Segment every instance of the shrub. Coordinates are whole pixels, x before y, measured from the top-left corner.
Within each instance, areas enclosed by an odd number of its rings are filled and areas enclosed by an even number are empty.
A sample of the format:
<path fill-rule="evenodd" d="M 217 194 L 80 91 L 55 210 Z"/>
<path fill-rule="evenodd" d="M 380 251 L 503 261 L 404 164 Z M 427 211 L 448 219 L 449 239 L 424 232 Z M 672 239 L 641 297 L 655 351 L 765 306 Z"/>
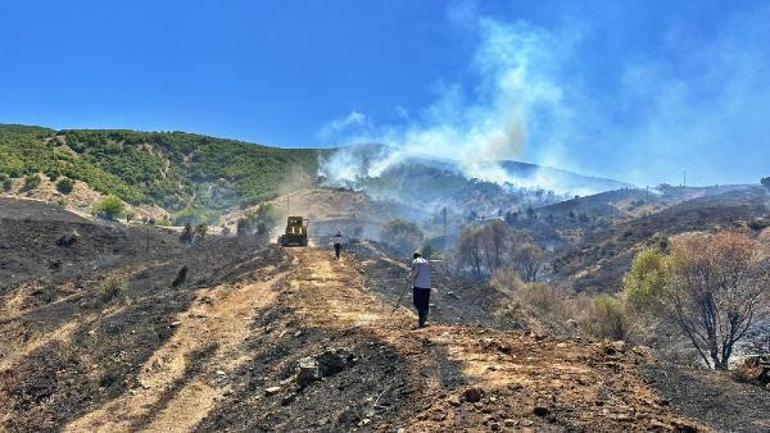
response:
<path fill-rule="evenodd" d="M 201 223 L 196 226 L 195 232 L 199 239 L 201 240 L 205 237 L 208 232 L 209 228 L 209 225 L 205 223 Z"/>
<path fill-rule="evenodd" d="M 49 170 L 45 172 L 45 174 L 49 179 L 51 182 L 55 182 L 59 177 L 60 175 L 58 171 L 53 170 Z"/>
<path fill-rule="evenodd" d="M 187 284 L 188 268 L 185 264 L 178 270 L 177 274 L 171 284 L 171 288 L 178 288 L 183 287 Z"/>
<path fill-rule="evenodd" d="M 656 234 L 646 242 L 647 246 L 651 248 L 653 251 L 664 254 L 668 254 L 670 251 L 671 243 L 670 239 L 666 236 L 658 233 Z"/>
<path fill-rule="evenodd" d="M 522 301 L 543 313 L 554 317 L 563 318 L 567 316 L 566 311 L 567 306 L 565 293 L 560 287 L 542 283 L 524 283 L 518 289 L 517 295 Z"/>
<path fill-rule="evenodd" d="M 2 187 L 2 190 L 6 192 L 10 191 L 12 187 L 13 183 L 13 181 L 10 177 L 10 176 L 4 173 L 0 173 L 0 187 Z"/>
<path fill-rule="evenodd" d="M 128 289 L 128 281 L 124 276 L 113 275 L 106 278 L 102 283 L 100 289 L 100 297 L 103 303 L 108 303 L 116 299 L 124 297 Z"/>
<path fill-rule="evenodd" d="M 749 228 L 755 231 L 761 231 L 765 229 L 766 228 L 770 227 L 770 220 L 762 219 L 764 218 L 755 218 L 748 222 L 747 225 Z"/>
<path fill-rule="evenodd" d="M 770 189 L 770 176 L 769 176 L 761 179 L 761 183 L 765 188 Z"/>
<path fill-rule="evenodd" d="M 95 212 L 98 217 L 113 220 L 120 218 L 125 214 L 126 207 L 124 202 L 115 196 L 108 196 L 95 205 Z"/>
<path fill-rule="evenodd" d="M 72 192 L 74 188 L 74 183 L 71 179 L 67 178 L 62 178 L 56 185 L 57 190 L 61 193 L 66 195 Z"/>
<path fill-rule="evenodd" d="M 35 173 L 29 175 L 24 178 L 24 184 L 21 191 L 30 191 L 38 187 L 41 181 L 39 175 Z"/>
<path fill-rule="evenodd" d="M 623 303 L 619 300 L 609 295 L 600 295 L 594 298 L 587 312 L 583 326 L 588 333 L 596 337 L 614 340 L 626 340 L 628 336 L 629 326 L 624 309 Z"/>

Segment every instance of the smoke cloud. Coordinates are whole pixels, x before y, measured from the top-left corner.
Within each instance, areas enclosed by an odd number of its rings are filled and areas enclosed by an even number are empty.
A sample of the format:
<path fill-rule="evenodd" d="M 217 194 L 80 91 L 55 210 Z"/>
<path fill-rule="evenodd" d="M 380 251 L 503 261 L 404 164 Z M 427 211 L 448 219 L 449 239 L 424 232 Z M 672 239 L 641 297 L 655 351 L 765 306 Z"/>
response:
<path fill-rule="evenodd" d="M 643 51 L 631 39 L 638 28 L 623 29 L 624 23 L 634 22 L 634 11 L 608 7 L 600 17 L 589 14 L 582 21 L 579 14 L 546 28 L 524 20 L 505 20 L 479 13 L 472 2 L 451 6 L 448 17 L 453 26 L 476 44 L 469 66 L 471 82 L 436 84 L 436 101 L 414 115 L 399 106 L 401 123 L 381 125 L 357 110 L 330 122 L 318 132 L 324 142 L 341 146 L 359 143 L 382 143 L 391 147 L 369 159 L 353 149 L 343 150 L 322 163 L 321 171 L 331 182 L 376 175 L 410 157 L 423 156 L 455 160 L 467 177 L 527 187 L 541 186 L 563 194 L 570 188 L 543 175 L 524 179 L 514 177 L 496 162 L 507 159 L 522 159 L 588 174 L 607 176 L 640 184 L 679 183 L 683 170 L 694 183 L 747 181 L 746 176 L 759 176 L 770 157 L 770 146 L 759 146 L 770 134 L 770 124 L 763 115 L 770 109 L 770 19 L 770 6 L 753 6 L 748 9 L 716 10 L 716 31 L 703 31 L 696 38 L 687 23 L 656 22 L 642 23 L 661 37 Z M 745 155 L 753 153 L 760 158 L 749 159 Z"/>
<path fill-rule="evenodd" d="M 432 157 L 458 161 L 461 169 L 468 177 L 499 183 L 521 183 L 498 165 L 498 160 L 519 159 L 530 134 L 539 130 L 544 122 L 551 124 L 564 122 L 570 113 L 564 103 L 564 92 L 557 79 L 564 53 L 570 48 L 563 45 L 565 34 L 555 37 L 524 23 L 507 24 L 490 18 L 475 15 L 461 16 L 455 13 L 452 17 L 456 24 L 473 30 L 480 40 L 471 66 L 478 80 L 470 91 L 457 84 L 438 84 L 436 101 L 420 113 L 419 119 L 400 125 L 374 125 L 362 114 L 356 111 L 326 124 L 319 132 L 319 137 L 343 146 L 359 143 L 384 143 L 391 147 L 366 161 L 362 152 L 352 149 L 343 149 L 322 163 L 321 172 L 331 181 L 352 181 L 361 176 L 377 177 L 383 170 L 410 157 Z M 403 118 L 410 118 L 403 107 L 399 106 Z"/>

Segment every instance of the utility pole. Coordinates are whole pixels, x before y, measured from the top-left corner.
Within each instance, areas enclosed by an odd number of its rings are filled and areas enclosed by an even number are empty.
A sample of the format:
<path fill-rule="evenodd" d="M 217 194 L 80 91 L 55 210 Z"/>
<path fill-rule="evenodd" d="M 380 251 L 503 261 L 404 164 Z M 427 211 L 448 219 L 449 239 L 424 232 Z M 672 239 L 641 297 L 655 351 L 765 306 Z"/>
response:
<path fill-rule="evenodd" d="M 610 206 L 610 223 L 611 227 L 614 227 L 614 208 L 611 204 Z"/>
<path fill-rule="evenodd" d="M 447 209 L 445 206 L 442 210 L 443 223 L 444 233 L 444 250 L 447 250 L 448 246 L 448 242 L 447 221 Z"/>
<path fill-rule="evenodd" d="M 683 173 L 683 185 L 681 186 L 686 187 L 687 185 L 687 174 L 685 170 Z"/>

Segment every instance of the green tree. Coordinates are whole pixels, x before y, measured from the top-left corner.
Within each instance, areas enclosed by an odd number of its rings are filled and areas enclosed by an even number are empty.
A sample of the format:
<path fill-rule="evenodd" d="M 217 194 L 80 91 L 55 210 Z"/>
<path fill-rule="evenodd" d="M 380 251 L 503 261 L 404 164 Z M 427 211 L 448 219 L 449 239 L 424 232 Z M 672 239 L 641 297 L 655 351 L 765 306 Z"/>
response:
<path fill-rule="evenodd" d="M 125 203 L 119 198 L 115 196 L 109 196 L 96 203 L 94 210 L 96 215 L 102 218 L 113 220 L 123 217 L 125 215 L 126 207 Z"/>
<path fill-rule="evenodd" d="M 715 234 L 697 234 L 681 238 L 672 242 L 670 254 L 648 249 L 639 253 L 624 280 L 624 292 L 630 306 L 655 318 L 673 323 L 692 344 L 707 366 L 720 370 L 726 370 L 736 342 L 740 341 L 756 320 L 768 312 L 766 293 L 770 284 L 770 266 L 767 259 L 768 253 L 761 244 L 742 234 L 725 231 Z"/>
<path fill-rule="evenodd" d="M 73 191 L 74 187 L 74 183 L 71 179 L 67 178 L 63 178 L 57 182 L 56 187 L 59 192 L 66 195 L 71 193 Z"/>
<path fill-rule="evenodd" d="M 661 314 L 660 302 L 665 296 L 666 285 L 670 279 L 670 270 L 667 264 L 667 256 L 662 252 L 654 248 L 648 248 L 637 253 L 629 271 L 625 276 L 623 281 L 626 300 L 632 307 L 643 313 Z"/>
<path fill-rule="evenodd" d="M 769 176 L 761 179 L 761 183 L 765 188 L 770 189 L 770 176 Z"/>
<path fill-rule="evenodd" d="M 41 181 L 40 176 L 36 173 L 32 173 L 34 174 L 30 174 L 24 178 L 24 186 L 22 187 L 22 191 L 30 191 L 38 187 Z"/>

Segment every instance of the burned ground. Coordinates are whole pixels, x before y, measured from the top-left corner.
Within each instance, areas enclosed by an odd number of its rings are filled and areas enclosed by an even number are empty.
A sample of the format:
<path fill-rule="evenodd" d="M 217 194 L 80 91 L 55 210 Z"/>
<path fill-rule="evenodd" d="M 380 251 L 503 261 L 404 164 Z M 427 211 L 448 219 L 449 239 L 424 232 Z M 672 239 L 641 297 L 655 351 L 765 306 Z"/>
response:
<path fill-rule="evenodd" d="M 643 368 L 643 375 L 659 390 L 662 397 L 671 404 L 672 408 L 687 416 L 703 420 L 717 431 L 736 433 L 753 433 L 770 431 L 770 401 L 767 390 L 757 385 L 737 382 L 727 375 L 718 372 L 688 369 L 668 363 L 655 363 L 646 364 Z"/>
<path fill-rule="evenodd" d="M 90 221 L 26 202 L 0 209 L 3 224 L 1 262 L 14 280 L 4 284 L 0 296 L 0 333 L 5 343 L 0 356 L 0 427 L 8 432 L 231 431 L 374 431 L 378 432 L 511 431 L 574 431 L 581 432 L 654 431 L 709 431 L 709 424 L 719 431 L 720 423 L 668 401 L 642 369 L 652 361 L 647 353 L 624 344 L 549 337 L 515 321 L 501 320 L 495 313 L 507 300 L 490 287 L 455 278 L 438 265 L 431 327 L 414 331 L 408 293 L 401 308 L 391 313 L 404 281 L 404 263 L 370 243 L 336 261 L 329 250 L 314 248 L 283 249 L 251 240 L 213 237 L 196 246 L 181 246 L 174 233 L 147 227 L 128 228 Z M 104 279 L 117 275 L 126 280 L 125 294 L 106 301 L 99 296 Z M 79 227 L 76 255 L 56 245 L 57 235 L 74 227 Z M 62 261 L 59 273 L 36 267 L 49 254 Z M 174 288 L 172 284 L 182 266 L 188 266 L 187 282 Z M 763 414 L 743 412 L 753 424 L 761 425 Z M 153 242 L 150 255 L 144 254 L 147 229 Z M 34 295 L 38 287 L 49 287 L 50 297 Z"/>

